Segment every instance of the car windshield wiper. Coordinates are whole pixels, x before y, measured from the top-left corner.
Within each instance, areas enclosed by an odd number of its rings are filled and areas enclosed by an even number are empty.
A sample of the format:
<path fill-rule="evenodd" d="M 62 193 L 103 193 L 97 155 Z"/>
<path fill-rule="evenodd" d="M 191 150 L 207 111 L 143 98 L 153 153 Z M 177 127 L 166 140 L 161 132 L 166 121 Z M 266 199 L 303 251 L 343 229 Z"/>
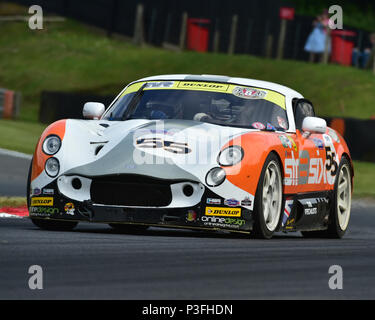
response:
<path fill-rule="evenodd" d="M 146 87 L 147 83 L 144 83 L 138 90 L 133 97 L 131 101 L 130 101 L 126 111 L 123 116 L 121 120 L 127 120 L 131 117 L 130 116 L 134 111 L 144 93 L 143 89 Z"/>

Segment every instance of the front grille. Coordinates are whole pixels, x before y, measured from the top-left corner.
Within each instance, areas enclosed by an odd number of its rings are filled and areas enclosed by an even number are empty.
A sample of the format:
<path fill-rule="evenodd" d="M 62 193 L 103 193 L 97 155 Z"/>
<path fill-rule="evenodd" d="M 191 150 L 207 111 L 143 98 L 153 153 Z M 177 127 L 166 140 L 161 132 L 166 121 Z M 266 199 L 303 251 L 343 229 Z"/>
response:
<path fill-rule="evenodd" d="M 90 191 L 92 203 L 108 205 L 133 206 L 156 207 L 163 207 L 169 205 L 172 199 L 172 196 L 170 186 L 170 181 L 158 179 L 137 175 L 118 175 L 116 176 L 110 176 L 95 178 L 93 179 Z"/>

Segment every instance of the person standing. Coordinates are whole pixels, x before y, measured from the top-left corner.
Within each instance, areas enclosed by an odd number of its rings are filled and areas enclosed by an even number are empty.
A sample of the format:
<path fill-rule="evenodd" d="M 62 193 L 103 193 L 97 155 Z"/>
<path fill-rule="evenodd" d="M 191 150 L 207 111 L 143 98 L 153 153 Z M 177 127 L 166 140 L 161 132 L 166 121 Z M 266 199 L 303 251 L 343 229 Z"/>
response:
<path fill-rule="evenodd" d="M 329 36 L 329 25 L 330 21 L 329 17 L 328 10 L 324 10 L 322 14 L 316 17 L 313 23 L 313 29 L 308 38 L 305 45 L 304 50 L 310 53 L 309 60 L 310 62 L 314 62 L 316 60 L 316 56 L 318 56 L 318 61 L 322 59 L 325 51 L 326 43 L 328 44 L 328 52 L 330 52 L 330 46 Z"/>

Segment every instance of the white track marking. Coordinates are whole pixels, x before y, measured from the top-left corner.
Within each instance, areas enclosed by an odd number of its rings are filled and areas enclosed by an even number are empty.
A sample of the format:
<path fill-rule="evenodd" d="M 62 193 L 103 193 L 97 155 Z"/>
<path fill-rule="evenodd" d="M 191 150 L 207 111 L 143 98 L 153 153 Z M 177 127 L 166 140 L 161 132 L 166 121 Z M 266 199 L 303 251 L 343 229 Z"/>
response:
<path fill-rule="evenodd" d="M 30 160 L 32 159 L 32 155 L 27 154 L 11 150 L 5 149 L 0 148 L 0 155 L 12 156 L 13 157 L 21 158 L 25 159 Z"/>
<path fill-rule="evenodd" d="M 0 213 L 0 218 L 23 218 L 23 216 L 19 216 L 14 214 L 2 213 Z"/>

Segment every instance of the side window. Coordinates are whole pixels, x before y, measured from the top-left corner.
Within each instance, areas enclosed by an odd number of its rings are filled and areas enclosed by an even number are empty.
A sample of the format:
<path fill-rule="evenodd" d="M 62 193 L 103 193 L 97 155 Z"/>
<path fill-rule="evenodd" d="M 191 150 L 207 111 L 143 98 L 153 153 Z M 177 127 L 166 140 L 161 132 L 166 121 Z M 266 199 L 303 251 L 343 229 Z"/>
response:
<path fill-rule="evenodd" d="M 309 101 L 305 99 L 294 99 L 293 102 L 293 107 L 296 126 L 296 129 L 302 130 L 302 125 L 304 118 L 309 116 L 314 118 L 315 114 L 314 109 L 312 103 Z"/>

